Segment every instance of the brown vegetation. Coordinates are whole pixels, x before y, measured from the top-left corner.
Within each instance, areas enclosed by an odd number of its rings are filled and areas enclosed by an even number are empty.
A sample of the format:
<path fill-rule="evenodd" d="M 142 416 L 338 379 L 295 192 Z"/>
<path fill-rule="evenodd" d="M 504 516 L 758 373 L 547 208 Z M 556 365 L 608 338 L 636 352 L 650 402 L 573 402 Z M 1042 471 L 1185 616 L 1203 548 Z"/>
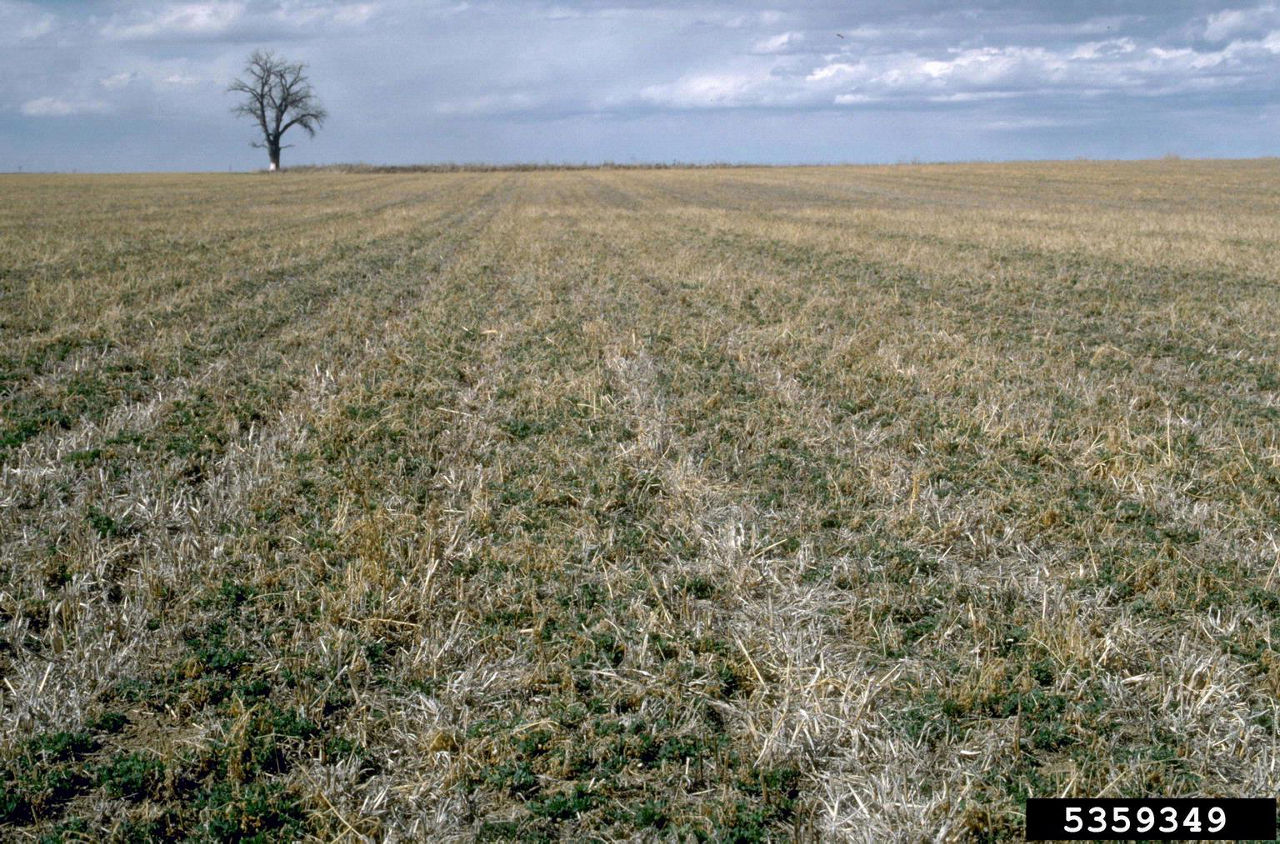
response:
<path fill-rule="evenodd" d="M 1017 838 L 1025 796 L 1273 795 L 1280 637 L 1280 167 L 1274 162 L 1150 162 L 847 168 L 535 172 L 0 178 L 0 831 L 6 839 L 49 833 L 149 837 L 689 837 Z"/>

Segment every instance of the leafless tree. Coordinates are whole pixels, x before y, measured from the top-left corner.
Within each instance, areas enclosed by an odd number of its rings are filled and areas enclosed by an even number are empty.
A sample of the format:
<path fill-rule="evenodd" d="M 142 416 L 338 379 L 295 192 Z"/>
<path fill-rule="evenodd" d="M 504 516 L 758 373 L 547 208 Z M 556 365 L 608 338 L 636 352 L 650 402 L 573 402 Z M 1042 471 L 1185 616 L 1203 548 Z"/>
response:
<path fill-rule="evenodd" d="M 308 78 L 304 75 L 305 65 L 286 61 L 269 51 L 255 50 L 246 64 L 244 78 L 234 80 L 227 91 L 244 95 L 243 100 L 233 108 L 233 113 L 251 118 L 259 124 L 264 140 L 251 144 L 256 148 L 264 148 L 268 151 L 271 172 L 279 170 L 283 136 L 292 126 L 300 127 L 313 137 L 328 115 L 317 100 Z"/>

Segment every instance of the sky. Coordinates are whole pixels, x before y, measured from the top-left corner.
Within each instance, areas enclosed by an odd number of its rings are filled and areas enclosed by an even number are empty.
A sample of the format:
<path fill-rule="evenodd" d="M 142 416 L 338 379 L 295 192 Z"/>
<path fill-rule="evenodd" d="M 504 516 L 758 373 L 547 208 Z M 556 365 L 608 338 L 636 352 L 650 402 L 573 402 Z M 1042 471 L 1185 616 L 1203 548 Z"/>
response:
<path fill-rule="evenodd" d="M 941 2 L 937 0 L 769 2 L 570 0 L 339 0 L 220 0 L 180 2 L 0 0 L 0 171 L 248 170 L 266 166 L 251 122 L 233 117 L 227 87 L 257 47 L 303 63 L 329 119 L 314 140 L 295 129 L 283 165 L 352 162 L 399 164 L 452 162 L 531 163 L 667 162 L 854 163 L 962 160 L 1266 156 L 1280 148 L 1280 4 L 1142 0 Z"/>

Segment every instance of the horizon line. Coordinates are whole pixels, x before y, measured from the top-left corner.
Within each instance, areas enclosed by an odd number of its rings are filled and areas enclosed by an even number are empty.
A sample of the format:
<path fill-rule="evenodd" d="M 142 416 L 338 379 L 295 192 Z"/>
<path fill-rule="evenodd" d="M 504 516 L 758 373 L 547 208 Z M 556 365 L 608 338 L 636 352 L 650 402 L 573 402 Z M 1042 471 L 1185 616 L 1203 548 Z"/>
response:
<path fill-rule="evenodd" d="M 582 162 L 522 162 L 500 163 L 478 162 L 451 162 L 408 164 L 375 164 L 360 162 L 342 162 L 326 164 L 303 164 L 282 168 L 280 172 L 372 174 L 386 174 L 424 172 L 444 173 L 455 172 L 522 172 L 545 171 L 694 169 L 762 169 L 862 167 L 931 166 L 987 164 L 1111 163 L 1237 161 L 1269 161 L 1280 156 L 1184 156 L 1174 152 L 1158 156 L 1103 158 L 1081 156 L 1066 158 L 984 159 L 904 159 L 891 162 L 843 161 L 777 163 L 742 161 L 693 162 L 675 161 L 627 162 L 604 161 L 596 163 Z M 207 175 L 222 174 L 237 175 L 270 174 L 267 168 L 184 170 L 70 170 L 19 169 L 0 169 L 0 175 Z"/>

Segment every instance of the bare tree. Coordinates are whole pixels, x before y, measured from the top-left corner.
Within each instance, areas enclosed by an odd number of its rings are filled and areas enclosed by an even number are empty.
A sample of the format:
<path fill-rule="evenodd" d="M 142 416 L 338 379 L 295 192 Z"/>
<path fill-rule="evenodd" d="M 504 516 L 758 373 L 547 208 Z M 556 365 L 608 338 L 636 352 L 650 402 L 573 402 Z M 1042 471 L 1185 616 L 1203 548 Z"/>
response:
<path fill-rule="evenodd" d="M 271 172 L 280 170 L 280 158 L 282 137 L 292 126 L 302 127 L 312 138 L 327 117 L 327 113 L 317 100 L 308 78 L 304 74 L 305 64 L 287 62 L 269 51 L 254 50 L 245 67 L 245 78 L 234 80 L 227 91 L 244 95 L 243 100 L 233 108 L 233 113 L 251 118 L 257 122 L 264 139 L 251 145 L 257 148 L 264 148 L 268 151 Z"/>

